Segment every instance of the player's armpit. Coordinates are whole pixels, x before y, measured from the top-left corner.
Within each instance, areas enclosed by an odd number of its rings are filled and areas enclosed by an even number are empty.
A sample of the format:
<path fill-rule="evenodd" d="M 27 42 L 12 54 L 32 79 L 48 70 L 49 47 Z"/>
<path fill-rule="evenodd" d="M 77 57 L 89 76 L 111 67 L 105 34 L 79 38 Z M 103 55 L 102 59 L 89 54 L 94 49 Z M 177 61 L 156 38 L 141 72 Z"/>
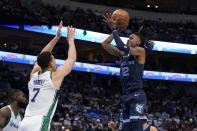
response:
<path fill-rule="evenodd" d="M 63 80 L 65 76 L 66 76 L 71 72 L 76 60 L 74 59 L 67 59 L 64 63 L 64 64 L 59 67 L 53 74 L 54 74 L 53 80 L 55 87 L 57 87 L 59 90 L 59 86 L 60 87 Z"/>
<path fill-rule="evenodd" d="M 32 70 L 30 75 L 30 79 L 31 79 L 34 73 L 40 71 L 41 71 L 40 65 L 39 67 L 38 64 L 35 64 Z"/>
<path fill-rule="evenodd" d="M 69 26 L 68 25 L 67 32 L 67 39 L 69 46 L 68 53 L 68 57 L 65 61 L 63 65 L 61 65 L 53 74 L 55 75 L 53 75 L 54 77 L 52 78 L 54 86 L 55 86 L 58 90 L 65 76 L 69 74 L 71 71 L 75 63 L 77 58 L 77 54 L 74 41 L 75 29 L 76 28 L 73 28 Z"/>
<path fill-rule="evenodd" d="M 11 113 L 7 107 L 4 107 L 0 109 L 0 130 L 1 131 L 1 129 L 3 129 L 5 127 L 9 120 L 11 116 Z"/>
<path fill-rule="evenodd" d="M 145 49 L 141 47 L 134 47 L 136 48 L 130 47 L 130 49 L 129 54 L 132 55 L 140 56 L 141 55 L 145 55 Z"/>

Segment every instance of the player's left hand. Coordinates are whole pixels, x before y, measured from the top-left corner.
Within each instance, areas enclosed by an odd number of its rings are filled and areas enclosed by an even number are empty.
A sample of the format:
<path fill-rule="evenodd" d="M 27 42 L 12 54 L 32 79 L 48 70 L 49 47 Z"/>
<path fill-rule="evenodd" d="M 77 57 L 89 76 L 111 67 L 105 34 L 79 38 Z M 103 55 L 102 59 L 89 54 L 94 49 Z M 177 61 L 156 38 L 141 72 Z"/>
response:
<path fill-rule="evenodd" d="M 67 29 L 67 39 L 68 41 L 72 41 L 73 42 L 75 38 L 74 39 L 75 35 L 75 28 L 71 27 L 73 26 L 68 26 Z"/>
<path fill-rule="evenodd" d="M 63 21 L 61 20 L 58 27 L 56 36 L 59 37 L 61 37 L 62 33 Z"/>

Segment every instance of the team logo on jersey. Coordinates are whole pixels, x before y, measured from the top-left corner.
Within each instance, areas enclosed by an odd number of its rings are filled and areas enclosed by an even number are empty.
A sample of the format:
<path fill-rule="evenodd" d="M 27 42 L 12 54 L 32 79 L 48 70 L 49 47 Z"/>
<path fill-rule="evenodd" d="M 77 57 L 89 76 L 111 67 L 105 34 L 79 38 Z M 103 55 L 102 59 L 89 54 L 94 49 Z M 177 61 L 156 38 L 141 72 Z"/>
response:
<path fill-rule="evenodd" d="M 142 104 L 136 104 L 136 111 L 141 114 L 143 113 L 144 109 L 144 105 Z"/>

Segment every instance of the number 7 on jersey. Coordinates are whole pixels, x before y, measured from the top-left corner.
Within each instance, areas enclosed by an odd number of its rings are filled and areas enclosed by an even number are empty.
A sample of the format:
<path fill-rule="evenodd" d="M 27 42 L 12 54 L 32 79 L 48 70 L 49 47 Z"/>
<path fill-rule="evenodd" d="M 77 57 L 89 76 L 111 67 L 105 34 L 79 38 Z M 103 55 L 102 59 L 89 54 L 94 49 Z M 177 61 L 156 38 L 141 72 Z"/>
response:
<path fill-rule="evenodd" d="M 32 99 L 31 98 L 31 102 L 35 102 L 35 99 L 38 94 L 40 90 L 40 88 L 33 88 L 33 92 L 35 92 L 35 93 Z"/>

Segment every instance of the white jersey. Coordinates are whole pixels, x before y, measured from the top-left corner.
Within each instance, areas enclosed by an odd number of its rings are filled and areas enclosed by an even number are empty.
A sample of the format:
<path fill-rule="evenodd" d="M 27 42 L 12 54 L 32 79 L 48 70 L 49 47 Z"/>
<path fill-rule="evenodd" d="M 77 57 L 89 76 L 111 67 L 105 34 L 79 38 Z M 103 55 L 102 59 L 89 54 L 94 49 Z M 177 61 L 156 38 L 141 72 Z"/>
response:
<path fill-rule="evenodd" d="M 35 116 L 37 115 L 46 117 L 51 120 L 53 116 L 56 109 L 58 98 L 57 91 L 54 87 L 53 83 L 52 82 L 52 73 L 51 71 L 47 71 L 41 74 L 38 74 L 38 72 L 34 73 L 31 79 L 28 84 L 29 92 L 29 102 L 25 112 L 25 118 L 26 116 L 28 117 Z"/>
<path fill-rule="evenodd" d="M 11 113 L 11 115 L 10 119 L 8 123 L 3 129 L 3 131 L 18 131 L 19 124 L 22 120 L 20 113 L 16 114 L 18 115 L 16 117 L 10 105 L 6 106 L 8 107 Z"/>

